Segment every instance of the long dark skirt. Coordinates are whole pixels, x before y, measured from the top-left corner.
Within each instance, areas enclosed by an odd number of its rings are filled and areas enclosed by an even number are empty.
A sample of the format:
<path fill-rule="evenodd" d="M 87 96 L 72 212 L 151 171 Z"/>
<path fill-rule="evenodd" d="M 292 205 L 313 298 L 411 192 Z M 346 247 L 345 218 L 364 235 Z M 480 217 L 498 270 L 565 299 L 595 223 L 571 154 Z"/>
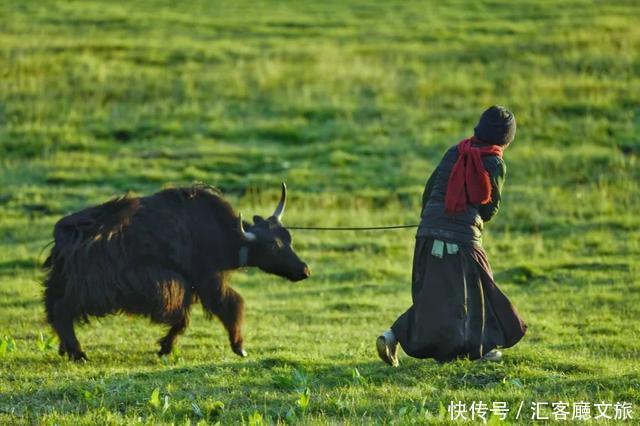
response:
<path fill-rule="evenodd" d="M 413 263 L 412 292 L 413 305 L 395 321 L 392 329 L 405 353 L 416 358 L 434 358 L 439 361 L 448 361 L 462 357 L 478 359 L 494 348 L 504 348 L 513 346 L 524 336 L 527 327 L 519 316 L 515 308 L 496 285 L 484 250 L 479 247 L 459 247 L 457 254 L 448 254 L 445 248 L 442 259 L 431 255 L 434 238 L 417 237 Z"/>

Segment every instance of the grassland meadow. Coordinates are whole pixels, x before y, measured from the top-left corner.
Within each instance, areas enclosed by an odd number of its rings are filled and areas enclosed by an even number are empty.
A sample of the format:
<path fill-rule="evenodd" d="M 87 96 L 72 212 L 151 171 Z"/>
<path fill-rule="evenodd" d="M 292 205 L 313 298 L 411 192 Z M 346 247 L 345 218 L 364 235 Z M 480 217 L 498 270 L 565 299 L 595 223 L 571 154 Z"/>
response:
<path fill-rule="evenodd" d="M 640 405 L 640 4 L 636 1 L 559 0 L 337 1 L 244 1 L 0 0 L 0 425 L 248 424 L 480 424 L 482 407 L 488 424 L 638 424 Z M 245 345 L 250 357 L 239 358 L 230 350 L 223 327 L 195 307 L 191 324 L 172 355 L 159 359 L 155 342 L 166 329 L 140 317 L 120 315 L 96 319 L 76 329 L 91 361 L 77 364 L 57 355 L 57 340 L 45 320 L 42 299 L 43 267 L 55 222 L 66 214 L 126 193 L 143 196 L 167 187 L 203 182 L 220 188 L 234 207 L 247 215 L 270 213 L 278 199 L 280 181 L 287 181 L 290 195 L 284 225 L 337 227 L 417 224 L 425 181 L 447 148 L 470 134 L 479 114 L 491 104 L 507 105 L 518 117 L 517 139 L 505 154 L 508 169 L 500 214 L 485 227 L 484 243 L 498 283 L 530 325 L 526 337 L 495 363 L 460 360 L 444 364 L 400 355 L 400 366 L 393 370 L 376 358 L 375 339 L 411 302 L 411 267 L 415 229 L 358 232 L 292 231 L 296 250 L 313 268 L 313 277 L 297 284 L 251 269 L 235 272 L 231 284 L 246 298 Z M 557 418 L 558 403 L 567 403 L 567 419 Z M 508 408 L 503 420 L 495 408 Z"/>

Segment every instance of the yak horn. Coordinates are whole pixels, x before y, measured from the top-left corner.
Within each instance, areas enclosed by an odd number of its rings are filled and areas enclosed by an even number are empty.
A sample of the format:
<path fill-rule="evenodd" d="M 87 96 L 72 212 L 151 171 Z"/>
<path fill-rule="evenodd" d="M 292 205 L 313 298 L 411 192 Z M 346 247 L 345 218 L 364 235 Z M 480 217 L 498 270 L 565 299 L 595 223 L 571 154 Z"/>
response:
<path fill-rule="evenodd" d="M 280 200 L 272 216 L 276 218 L 280 222 L 283 216 L 286 204 L 287 192 L 286 184 L 282 181 L 282 191 Z"/>
<path fill-rule="evenodd" d="M 245 231 L 243 226 L 242 215 L 240 212 L 239 217 L 239 229 L 241 236 L 244 240 L 248 242 L 252 242 L 256 240 L 258 238 L 257 237 L 254 233 Z"/>

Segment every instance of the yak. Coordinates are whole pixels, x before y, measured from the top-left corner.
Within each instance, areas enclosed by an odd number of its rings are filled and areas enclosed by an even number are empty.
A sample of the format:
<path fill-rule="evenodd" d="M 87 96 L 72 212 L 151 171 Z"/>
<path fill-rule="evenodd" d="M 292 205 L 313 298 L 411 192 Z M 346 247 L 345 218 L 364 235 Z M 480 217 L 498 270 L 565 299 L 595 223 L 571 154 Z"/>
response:
<path fill-rule="evenodd" d="M 310 277 L 310 269 L 293 250 L 291 234 L 281 223 L 288 192 L 283 182 L 280 200 L 273 214 L 267 219 L 254 215 L 253 224 L 245 222 L 215 188 L 203 185 L 166 189 L 149 196 L 139 197 L 124 196 L 64 217 L 54 227 L 52 249 L 44 265 L 47 274 L 44 283 L 44 302 L 47 320 L 59 338 L 59 354 L 74 360 L 88 360 L 75 334 L 74 322 L 121 312 L 146 316 L 154 322 L 169 325 L 168 333 L 158 341 L 160 356 L 170 353 L 178 336 L 187 328 L 191 305 L 199 301 L 208 315 L 218 317 L 227 331 L 232 349 L 239 356 L 246 356 L 241 329 L 244 309 L 244 300 L 228 283 L 231 272 L 241 267 L 254 267 L 296 282 Z"/>

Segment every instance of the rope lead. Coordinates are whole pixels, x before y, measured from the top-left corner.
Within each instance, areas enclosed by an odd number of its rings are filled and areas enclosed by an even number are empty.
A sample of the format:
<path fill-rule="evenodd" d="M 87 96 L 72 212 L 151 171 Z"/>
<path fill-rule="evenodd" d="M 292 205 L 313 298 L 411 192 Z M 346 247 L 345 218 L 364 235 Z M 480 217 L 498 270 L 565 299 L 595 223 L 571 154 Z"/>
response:
<path fill-rule="evenodd" d="M 314 227 L 292 226 L 286 226 L 287 229 L 294 230 L 314 230 L 337 231 L 353 231 L 376 230 L 403 229 L 404 228 L 415 228 L 420 225 L 414 224 L 409 225 L 396 225 L 388 226 L 366 227 Z"/>

